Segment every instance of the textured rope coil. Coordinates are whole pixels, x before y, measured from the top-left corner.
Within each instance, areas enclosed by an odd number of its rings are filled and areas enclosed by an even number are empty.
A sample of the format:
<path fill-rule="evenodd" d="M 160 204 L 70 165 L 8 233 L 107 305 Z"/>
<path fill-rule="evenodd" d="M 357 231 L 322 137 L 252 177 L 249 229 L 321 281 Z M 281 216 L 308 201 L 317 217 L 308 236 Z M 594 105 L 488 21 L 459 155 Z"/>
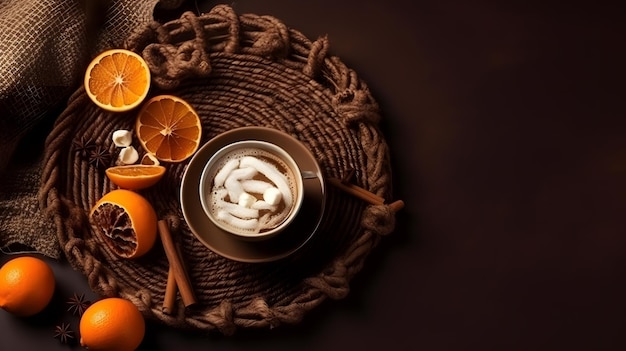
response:
<path fill-rule="evenodd" d="M 181 245 L 200 307 L 186 312 L 179 300 L 175 315 L 164 315 L 161 310 L 167 278 L 168 264 L 162 248 L 155 248 L 148 255 L 134 261 L 118 260 L 89 228 L 87 213 L 96 201 L 113 187 L 103 172 L 79 157 L 73 142 L 78 137 L 89 137 L 114 152 L 110 136 L 115 129 L 133 129 L 134 113 L 111 113 L 99 110 L 87 97 L 83 87 L 72 95 L 46 142 L 46 160 L 39 199 L 42 207 L 56 221 L 58 239 L 70 263 L 85 275 L 93 290 L 106 296 L 122 296 L 134 302 L 146 316 L 171 326 L 232 334 L 239 328 L 272 328 L 301 321 L 305 314 L 327 299 L 341 299 L 349 293 L 349 284 L 381 237 L 393 231 L 396 218 L 386 205 L 370 206 L 333 188 L 328 188 L 325 213 L 314 239 L 305 249 L 293 256 L 276 262 L 249 264 L 228 260 L 206 249 L 192 234 L 184 221 L 178 200 L 178 190 L 186 164 L 169 164 L 165 178 L 157 186 L 142 193 L 154 204 L 160 217 L 168 219 L 174 240 Z M 291 134 L 311 150 L 316 157 L 326 177 L 340 177 L 348 170 L 355 169 L 355 183 L 387 199 L 391 193 L 391 175 L 387 145 L 378 127 L 379 110 L 366 85 L 338 57 L 329 56 L 328 38 L 311 41 L 298 31 L 288 28 L 276 18 L 251 14 L 238 15 L 228 6 L 220 5 L 200 16 L 185 12 L 179 19 L 164 24 L 154 23 L 139 28 L 126 42 L 126 47 L 143 55 L 153 74 L 153 94 L 166 92 L 180 96 L 194 106 L 202 120 L 204 141 L 233 128 L 245 126 L 271 127 Z"/>

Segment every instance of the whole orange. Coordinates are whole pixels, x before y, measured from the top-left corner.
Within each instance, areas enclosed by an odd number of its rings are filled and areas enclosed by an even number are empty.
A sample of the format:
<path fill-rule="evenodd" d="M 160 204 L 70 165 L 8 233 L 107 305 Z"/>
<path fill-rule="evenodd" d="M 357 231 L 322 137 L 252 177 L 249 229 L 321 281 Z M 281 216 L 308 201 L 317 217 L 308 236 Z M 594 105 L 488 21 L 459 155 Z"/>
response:
<path fill-rule="evenodd" d="M 116 189 L 104 195 L 93 207 L 90 214 L 90 220 L 94 230 L 114 253 L 123 258 L 136 258 L 148 252 L 154 244 L 157 236 L 157 215 L 152 205 L 146 198 L 135 192 L 123 189 Z"/>
<path fill-rule="evenodd" d="M 48 305 L 51 300 L 55 290 L 55 279 L 53 271 L 47 263 L 38 258 L 27 256 L 24 256 L 12 259 L 4 264 L 0 270 L 0 308 L 18 316 L 31 316 L 40 312 Z"/>
<path fill-rule="evenodd" d="M 81 318 L 79 324 L 80 338 L 80 345 L 87 348 L 91 351 L 131 351 L 136 349 L 141 343 L 145 334 L 145 322 L 143 316 L 136 306 L 128 300 L 121 298 L 106 298 L 96 302 L 87 308 Z"/>

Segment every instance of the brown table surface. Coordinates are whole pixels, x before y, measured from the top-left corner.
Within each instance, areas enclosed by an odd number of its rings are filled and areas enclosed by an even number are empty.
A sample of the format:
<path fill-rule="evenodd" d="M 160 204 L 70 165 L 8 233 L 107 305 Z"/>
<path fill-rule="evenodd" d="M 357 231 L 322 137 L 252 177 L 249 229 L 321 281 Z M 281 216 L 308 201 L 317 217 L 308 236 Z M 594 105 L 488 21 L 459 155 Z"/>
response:
<path fill-rule="evenodd" d="M 347 299 L 331 301 L 306 316 L 301 324 L 226 338 L 182 332 L 150 323 L 141 350 L 564 350 L 623 350 L 626 346 L 626 121 L 624 105 L 625 25 L 623 7 L 602 2 L 546 4 L 523 1 L 330 1 L 229 1 L 239 13 L 271 14 L 312 38 L 328 34 L 332 52 L 354 69 L 368 84 L 384 109 L 385 129 L 394 161 L 396 197 L 406 200 L 395 233 L 383 240 L 354 281 Z M 55 321 L 44 316 L 22 321 L 0 312 L 1 350 L 68 350 L 51 337 Z M 62 294 L 88 290 L 84 278 L 63 263 L 52 262 Z M 204 1 L 200 7 L 207 10 L 216 2 Z"/>

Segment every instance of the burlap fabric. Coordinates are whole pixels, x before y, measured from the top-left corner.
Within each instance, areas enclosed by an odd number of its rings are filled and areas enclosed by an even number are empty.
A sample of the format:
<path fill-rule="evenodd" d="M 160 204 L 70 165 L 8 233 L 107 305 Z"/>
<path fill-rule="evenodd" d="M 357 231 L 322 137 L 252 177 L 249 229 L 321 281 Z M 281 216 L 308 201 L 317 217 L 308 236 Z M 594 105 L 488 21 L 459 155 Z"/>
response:
<path fill-rule="evenodd" d="M 28 245 L 27 250 L 34 250 L 51 257 L 60 258 L 61 251 L 56 242 L 52 224 L 41 215 L 36 195 L 41 175 L 41 154 L 25 155 L 17 149 L 20 142 L 34 130 L 51 111 L 63 103 L 80 82 L 86 63 L 93 55 L 106 48 L 119 46 L 135 27 L 153 21 L 153 12 L 159 0 L 0 0 L 0 247 L 5 251 L 11 251 L 14 244 Z M 161 0 L 159 5 L 165 8 L 173 8 L 181 5 L 184 0 Z M 9 164 L 13 156 L 18 159 Z M 33 137 L 43 137 L 38 134 Z"/>
<path fill-rule="evenodd" d="M 224 258 L 207 249 L 191 233 L 182 214 L 178 197 L 181 180 L 187 163 L 169 164 L 166 176 L 159 184 L 142 192 L 153 204 L 159 216 L 168 220 L 175 241 L 180 245 L 200 305 L 186 311 L 179 299 L 175 315 L 166 315 L 161 310 L 166 286 L 168 264 L 163 249 L 158 245 L 148 255 L 132 261 L 117 259 L 88 226 L 87 212 L 101 196 L 114 188 L 102 172 L 80 157 L 75 142 L 82 137 L 91 138 L 112 152 L 116 150 L 109 137 L 117 129 L 132 129 L 137 112 L 111 113 L 101 110 L 90 101 L 83 89 L 78 89 L 72 96 L 47 141 L 43 184 L 40 195 L 42 206 L 56 219 L 59 241 L 70 263 L 85 275 L 94 291 L 107 296 L 121 296 L 134 302 L 147 317 L 175 327 L 232 334 L 239 328 L 268 328 L 299 322 L 305 314 L 327 299 L 344 298 L 349 290 L 349 284 L 381 237 L 394 230 L 395 216 L 388 205 L 372 206 L 334 188 L 329 187 L 325 215 L 313 241 L 300 252 L 285 259 L 268 263 L 241 263 Z M 143 55 L 154 75 L 152 95 L 166 93 L 182 97 L 198 111 L 202 121 L 204 142 L 223 132 L 242 126 L 261 126 L 274 128 L 294 136 L 310 149 L 316 157 L 326 177 L 342 177 L 350 168 L 355 170 L 354 182 L 387 199 L 391 196 L 391 174 L 387 144 L 379 128 L 379 108 L 364 82 L 338 58 L 330 55 L 327 37 L 312 41 L 296 30 L 286 27 L 278 18 L 249 14 L 237 15 L 229 6 L 219 5 L 201 17 L 189 12 L 166 24 L 153 23 L 139 28 L 126 42 L 126 47 Z"/>

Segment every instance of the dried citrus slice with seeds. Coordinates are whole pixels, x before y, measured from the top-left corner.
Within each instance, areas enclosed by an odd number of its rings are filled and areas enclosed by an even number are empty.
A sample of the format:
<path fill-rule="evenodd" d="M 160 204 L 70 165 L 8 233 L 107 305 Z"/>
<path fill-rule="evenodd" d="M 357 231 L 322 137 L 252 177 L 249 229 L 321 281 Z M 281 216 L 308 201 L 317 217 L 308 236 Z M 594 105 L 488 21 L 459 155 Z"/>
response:
<path fill-rule="evenodd" d="M 152 98 L 143 105 L 136 119 L 136 135 L 144 149 L 155 156 L 158 160 L 168 162 L 179 162 L 185 160 L 196 152 L 200 143 L 202 126 L 198 115 L 191 105 L 179 97 L 168 95 L 161 95 Z"/>
<path fill-rule="evenodd" d="M 112 49 L 103 52 L 93 59 L 87 68 L 84 80 L 85 89 L 87 94 L 95 104 L 104 109 L 117 112 L 126 111 L 137 107 L 147 96 L 150 86 L 151 77 L 149 67 L 141 56 L 131 51 L 123 49 Z"/>
<path fill-rule="evenodd" d="M 90 221 L 93 229 L 116 255 L 125 258 L 132 258 L 139 257 L 148 252 L 154 244 L 157 234 L 157 218 L 155 210 L 147 199 L 135 192 L 123 189 L 116 189 L 106 194 L 95 204 L 90 213 Z"/>
<path fill-rule="evenodd" d="M 125 189 L 136 190 L 147 188 L 156 184 L 163 176 L 165 172 L 165 167 L 157 165 L 152 165 L 139 164 L 135 165 L 125 165 L 110 167 L 105 170 L 107 177 L 115 184 L 121 188 Z"/>

